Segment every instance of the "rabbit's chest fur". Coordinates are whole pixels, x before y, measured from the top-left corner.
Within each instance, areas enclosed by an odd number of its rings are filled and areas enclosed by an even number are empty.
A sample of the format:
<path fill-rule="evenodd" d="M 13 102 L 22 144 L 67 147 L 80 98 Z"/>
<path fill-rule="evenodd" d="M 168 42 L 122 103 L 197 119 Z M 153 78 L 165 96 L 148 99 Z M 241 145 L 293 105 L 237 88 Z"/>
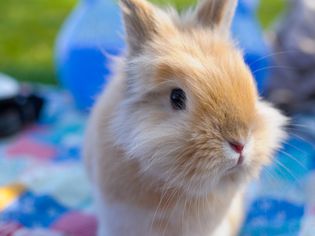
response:
<path fill-rule="evenodd" d="M 103 212 L 99 212 L 99 216 L 100 222 L 104 221 L 99 229 L 99 236 L 106 236 L 159 236 L 163 235 L 168 236 L 190 236 L 194 235 L 209 236 L 235 235 L 236 230 L 228 217 L 223 217 L 225 210 L 219 209 L 215 212 L 215 207 L 211 208 L 211 205 L 204 205 L 200 204 L 198 212 L 191 212 L 183 210 L 185 206 L 181 204 L 177 204 L 177 206 L 171 209 L 158 210 L 152 208 L 158 208 L 158 205 L 153 205 L 148 208 L 143 208 L 143 206 L 136 206 L 119 202 L 114 203 L 105 201 L 99 205 Z M 239 211 L 236 215 L 240 213 Z"/>

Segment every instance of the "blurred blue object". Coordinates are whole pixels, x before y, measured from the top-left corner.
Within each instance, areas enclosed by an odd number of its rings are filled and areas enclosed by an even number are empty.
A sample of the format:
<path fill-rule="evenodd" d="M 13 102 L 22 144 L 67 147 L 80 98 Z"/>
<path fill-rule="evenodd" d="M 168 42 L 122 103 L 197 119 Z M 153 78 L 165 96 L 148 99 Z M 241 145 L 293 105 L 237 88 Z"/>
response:
<path fill-rule="evenodd" d="M 109 59 L 108 55 L 119 55 L 124 46 L 122 25 L 118 6 L 114 0 L 81 0 L 63 26 L 56 43 L 56 66 L 59 79 L 62 85 L 71 92 L 78 107 L 83 110 L 90 108 L 94 101 L 96 96 L 101 90 L 103 86 L 107 84 L 110 74 L 109 63 Z"/>
<path fill-rule="evenodd" d="M 89 109 L 92 105 L 97 95 L 107 83 L 110 77 L 109 60 L 108 55 L 119 55 L 124 47 L 123 37 L 123 29 L 118 6 L 114 0 L 81 0 L 78 5 L 65 23 L 58 37 L 56 47 L 56 61 L 57 71 L 61 84 L 72 93 L 78 107 L 84 110 Z M 255 75 L 259 91 L 263 92 L 264 82 L 268 71 L 262 68 L 268 67 L 268 62 L 266 58 L 262 58 L 269 52 L 263 40 L 262 31 L 255 16 L 258 0 L 240 0 L 233 26 L 233 33 L 244 53 L 246 61 Z"/>
<path fill-rule="evenodd" d="M 243 51 L 245 60 L 249 66 L 256 80 L 257 86 L 260 94 L 263 95 L 264 90 L 265 86 L 265 82 L 269 72 L 268 66 L 271 64 L 267 57 L 270 53 L 269 49 L 266 44 L 264 40 L 262 29 L 256 17 L 256 11 L 259 4 L 259 0 L 239 0 L 239 4 L 237 10 L 234 20 L 232 29 L 233 31 L 234 37 L 237 41 L 240 47 Z"/>

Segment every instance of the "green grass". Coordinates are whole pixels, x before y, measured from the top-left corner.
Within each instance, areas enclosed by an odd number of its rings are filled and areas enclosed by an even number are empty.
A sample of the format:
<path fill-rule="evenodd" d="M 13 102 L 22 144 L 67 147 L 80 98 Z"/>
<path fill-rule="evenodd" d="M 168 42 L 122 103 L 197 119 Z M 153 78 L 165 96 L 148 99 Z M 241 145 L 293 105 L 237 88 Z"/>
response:
<path fill-rule="evenodd" d="M 0 2 L 0 70 L 14 76 L 20 80 L 29 81 L 36 81 L 48 83 L 55 83 L 55 75 L 53 65 L 53 47 L 56 34 L 64 19 L 75 4 L 76 0 L 9 0 Z"/>
<path fill-rule="evenodd" d="M 277 16 L 282 12 L 285 7 L 286 0 L 262 0 L 260 1 L 261 3 L 258 12 L 258 17 L 263 27 L 266 28 L 272 24 L 275 19 L 276 21 Z"/>
<path fill-rule="evenodd" d="M 0 71 L 7 73 L 22 81 L 29 81 L 47 83 L 55 83 L 55 75 L 53 63 L 53 48 L 56 35 L 66 17 L 77 2 L 76 0 L 8 0 L 6 1 L 0 1 Z M 264 27 L 268 27 L 284 6 L 284 0 L 261 0 L 261 5 L 258 15 L 261 22 Z M 196 0 L 170 0 L 179 8 L 183 8 L 190 5 Z M 171 1 L 165 0 L 152 0 L 155 2 L 168 3 Z"/>

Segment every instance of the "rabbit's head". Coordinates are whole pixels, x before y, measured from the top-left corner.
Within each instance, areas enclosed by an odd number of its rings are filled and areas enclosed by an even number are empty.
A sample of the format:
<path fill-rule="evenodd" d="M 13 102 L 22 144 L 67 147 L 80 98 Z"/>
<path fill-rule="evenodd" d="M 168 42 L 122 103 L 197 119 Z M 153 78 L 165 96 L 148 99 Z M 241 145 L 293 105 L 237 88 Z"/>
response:
<path fill-rule="evenodd" d="M 237 0 L 205 0 L 194 9 L 180 15 L 173 10 L 162 10 L 143 0 L 120 0 L 125 26 L 128 48 L 123 67 L 123 75 L 126 82 L 125 95 L 112 120 L 112 127 L 116 142 L 126 153 L 128 157 L 136 160 L 139 164 L 142 173 L 162 182 L 168 188 L 180 188 L 193 195 L 206 194 L 215 187 L 227 183 L 239 183 L 245 178 L 257 174 L 261 166 L 269 162 L 272 154 L 279 145 L 284 136 L 282 128 L 286 120 L 279 112 L 259 98 L 252 74 L 244 62 L 242 54 L 230 38 L 230 28 Z"/>

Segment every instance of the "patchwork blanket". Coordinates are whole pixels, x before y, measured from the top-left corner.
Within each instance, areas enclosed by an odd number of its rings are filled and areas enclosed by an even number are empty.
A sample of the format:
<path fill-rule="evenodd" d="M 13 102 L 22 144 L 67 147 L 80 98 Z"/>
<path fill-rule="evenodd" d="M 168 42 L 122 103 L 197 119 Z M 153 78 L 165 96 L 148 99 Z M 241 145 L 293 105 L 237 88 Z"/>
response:
<path fill-rule="evenodd" d="M 44 88 L 42 92 L 46 99 L 46 105 L 40 122 L 27 128 L 16 136 L 0 141 L 0 236 L 59 236 L 63 235 L 78 236 L 91 236 L 96 235 L 97 222 L 93 212 L 93 207 L 90 188 L 81 161 L 80 151 L 86 118 L 86 115 L 81 113 L 76 110 L 70 98 L 65 92 L 54 89 Z M 240 235 L 246 236 L 280 235 L 291 236 L 299 235 L 308 236 L 315 236 L 315 151 L 314 147 L 315 135 L 315 124 L 314 117 L 298 116 L 296 120 L 300 128 L 293 128 L 292 134 L 283 150 L 279 152 L 273 165 L 264 170 L 259 181 L 251 184 L 247 194 L 247 217 Z"/>

